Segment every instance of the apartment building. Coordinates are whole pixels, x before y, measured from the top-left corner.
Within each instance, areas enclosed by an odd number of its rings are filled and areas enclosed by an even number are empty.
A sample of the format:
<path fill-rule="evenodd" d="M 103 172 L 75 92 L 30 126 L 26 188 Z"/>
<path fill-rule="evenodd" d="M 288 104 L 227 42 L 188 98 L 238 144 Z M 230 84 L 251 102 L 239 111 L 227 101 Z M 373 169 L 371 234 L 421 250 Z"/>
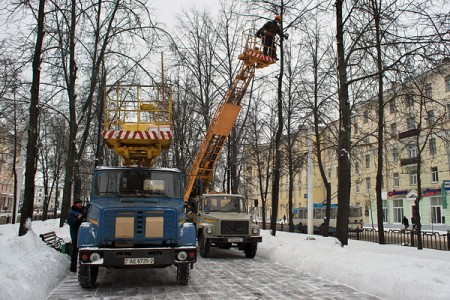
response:
<path fill-rule="evenodd" d="M 383 178 L 382 182 L 383 220 L 385 224 L 400 225 L 404 216 L 411 220 L 416 208 L 415 201 L 419 193 L 418 179 L 421 180 L 421 190 L 422 198 L 419 205 L 422 225 L 440 226 L 450 222 L 450 212 L 447 206 L 448 199 L 447 192 L 450 188 L 450 64 L 446 63 L 435 69 L 412 80 L 405 84 L 395 84 L 384 94 L 385 108 Z M 376 148 L 378 124 L 376 113 L 376 100 L 372 100 L 358 108 L 354 122 L 353 132 L 354 140 L 362 141 L 353 151 L 352 197 L 365 207 L 365 223 L 376 223 L 377 218 L 375 186 L 376 180 L 377 156 L 378 152 Z"/>
<path fill-rule="evenodd" d="M 416 78 L 406 84 L 395 84 L 384 94 L 385 110 L 382 194 L 383 204 L 383 220 L 385 225 L 399 226 L 404 216 L 411 218 L 415 208 L 414 202 L 418 195 L 418 180 L 420 176 L 422 199 L 420 203 L 421 224 L 439 227 L 450 223 L 450 211 L 447 207 L 450 189 L 450 63 L 446 62 L 440 67 Z M 377 114 L 377 99 L 373 98 L 359 105 L 354 113 L 352 133 L 352 141 L 353 147 L 351 151 L 352 173 L 351 181 L 352 185 L 350 206 L 361 207 L 365 225 L 377 222 L 376 200 L 377 146 L 378 119 Z M 253 152 L 246 161 L 245 174 L 246 194 L 249 199 L 257 199 L 261 202 L 260 192 L 268 185 L 267 202 L 267 216 L 270 216 L 272 179 L 266 180 L 271 171 L 270 159 L 267 153 L 261 156 L 260 170 L 263 170 L 261 181 Z M 299 208 L 307 206 L 307 182 L 306 154 L 309 150 L 307 146 L 310 135 L 306 128 L 297 138 L 296 156 L 305 158 L 298 165 L 293 182 L 293 211 L 295 215 Z M 332 204 L 337 203 L 337 172 L 336 145 L 323 153 L 325 172 L 332 189 Z M 288 215 L 288 201 L 289 181 L 286 160 L 284 160 L 281 172 L 278 218 Z M 312 193 L 314 203 L 322 203 L 325 199 L 325 189 L 320 174 L 315 153 L 313 149 Z M 257 214 L 261 212 L 261 204 Z"/>
<path fill-rule="evenodd" d="M 308 198 L 308 174 L 307 163 L 308 153 L 311 152 L 312 158 L 312 164 L 311 179 L 312 189 L 311 196 L 314 202 L 321 203 L 326 199 L 326 193 L 317 163 L 317 159 L 312 147 L 308 147 L 310 139 L 314 143 L 314 137 L 309 130 L 305 129 L 300 131 L 297 135 L 294 149 L 292 149 L 295 159 L 293 163 L 292 198 L 292 209 L 295 219 L 298 215 L 299 208 L 307 206 Z M 258 200 L 255 216 L 262 217 L 262 208 L 261 191 L 267 192 L 266 199 L 266 217 L 268 221 L 272 211 L 272 196 L 271 191 L 273 176 L 273 167 L 270 154 L 273 149 L 270 149 L 268 145 L 260 146 L 260 162 L 259 167 L 256 161 L 257 154 L 252 150 L 248 150 L 246 154 L 249 159 L 245 159 L 246 163 L 244 174 L 244 195 L 251 200 Z M 278 217 L 281 221 L 284 215 L 289 216 L 289 187 L 291 182 L 288 169 L 288 164 L 284 153 L 280 173 L 280 182 L 278 206 Z M 331 203 L 337 203 L 336 196 Z M 282 151 L 286 153 L 286 145 Z"/>
<path fill-rule="evenodd" d="M 0 151 L 0 211 L 5 212 L 11 211 L 13 209 L 14 189 L 14 178 L 12 168 L 11 157 L 6 151 L 6 149 L 2 149 L 5 151 Z"/>
<path fill-rule="evenodd" d="M 1 128 L 0 129 L 4 133 L 0 135 L 0 212 L 9 212 L 13 209 L 14 189 L 14 175 L 12 165 L 13 167 L 13 157 L 11 149 L 7 146 L 8 142 L 11 138 L 9 134 Z"/>
<path fill-rule="evenodd" d="M 34 208 L 35 212 L 41 213 L 43 210 L 46 199 L 44 186 L 40 185 L 36 185 L 35 187 L 34 204 Z M 55 208 L 55 204 L 56 205 L 58 210 L 60 210 L 61 205 L 60 203 L 62 199 L 62 190 L 57 191 L 58 195 L 57 196 L 55 191 L 52 191 L 52 193 L 49 199 L 48 206 L 48 211 L 53 212 Z"/>

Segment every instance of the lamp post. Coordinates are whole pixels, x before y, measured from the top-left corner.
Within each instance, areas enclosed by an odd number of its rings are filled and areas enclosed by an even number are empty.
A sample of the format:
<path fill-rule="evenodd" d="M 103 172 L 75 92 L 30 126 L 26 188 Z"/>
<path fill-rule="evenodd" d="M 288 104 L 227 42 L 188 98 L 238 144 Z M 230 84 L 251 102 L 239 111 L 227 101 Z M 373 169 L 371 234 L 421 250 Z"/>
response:
<path fill-rule="evenodd" d="M 307 209 L 308 213 L 307 228 L 308 234 L 313 234 L 314 232 L 313 217 L 313 193 L 312 188 L 313 190 L 312 165 L 312 129 L 308 130 L 308 136 L 307 145 L 308 149 L 307 172 L 307 184 L 308 188 Z"/>

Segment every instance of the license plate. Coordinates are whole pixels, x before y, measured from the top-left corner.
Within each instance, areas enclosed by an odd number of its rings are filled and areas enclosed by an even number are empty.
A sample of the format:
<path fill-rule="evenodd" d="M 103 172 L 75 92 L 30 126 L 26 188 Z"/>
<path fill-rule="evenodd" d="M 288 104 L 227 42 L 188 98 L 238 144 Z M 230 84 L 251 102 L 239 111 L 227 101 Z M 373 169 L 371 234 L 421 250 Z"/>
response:
<path fill-rule="evenodd" d="M 243 238 L 228 238 L 228 242 L 233 243 L 238 243 L 243 242 Z"/>
<path fill-rule="evenodd" d="M 154 264 L 154 258 L 125 258 L 124 260 L 124 264 L 127 265 L 141 265 Z"/>

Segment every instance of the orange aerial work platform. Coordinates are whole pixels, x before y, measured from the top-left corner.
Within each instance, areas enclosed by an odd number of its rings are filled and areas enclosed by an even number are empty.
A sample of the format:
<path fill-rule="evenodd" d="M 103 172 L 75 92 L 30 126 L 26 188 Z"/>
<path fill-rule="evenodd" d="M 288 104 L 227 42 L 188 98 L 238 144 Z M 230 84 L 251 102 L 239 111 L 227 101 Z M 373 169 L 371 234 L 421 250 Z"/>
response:
<path fill-rule="evenodd" d="M 102 136 L 105 144 L 121 157 L 123 166 L 133 165 L 151 166 L 155 158 L 161 155 L 161 150 L 169 149 L 172 141 L 172 96 L 171 89 L 167 87 L 155 85 L 117 85 L 113 87 L 109 87 L 109 91 L 106 95 L 105 100 Z"/>
<path fill-rule="evenodd" d="M 255 68 L 263 68 L 277 62 L 276 58 L 264 55 L 264 47 L 266 47 L 266 53 L 275 53 L 275 45 L 264 45 L 261 38 L 256 37 L 256 30 L 252 29 L 244 32 L 241 46 L 241 50 L 238 58 L 241 62 L 240 68 L 232 84 L 226 94 L 222 102 L 219 106 L 212 119 L 206 134 L 198 151 L 193 161 L 187 180 L 184 197 L 186 203 L 190 197 L 200 196 L 193 192 L 196 181 L 200 182 L 203 191 L 207 191 L 207 187 L 212 179 L 215 166 L 227 139 L 238 117 L 241 107 L 241 102 L 248 87 L 255 74 Z"/>

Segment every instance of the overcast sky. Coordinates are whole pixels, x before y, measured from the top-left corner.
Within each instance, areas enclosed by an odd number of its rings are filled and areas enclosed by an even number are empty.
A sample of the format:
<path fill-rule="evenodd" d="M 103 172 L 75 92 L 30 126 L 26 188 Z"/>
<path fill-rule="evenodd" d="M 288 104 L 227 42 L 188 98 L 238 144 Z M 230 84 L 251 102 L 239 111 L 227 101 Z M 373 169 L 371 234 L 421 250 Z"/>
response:
<path fill-rule="evenodd" d="M 216 12 L 220 6 L 220 0 L 154 0 L 151 2 L 155 5 L 152 6 L 158 10 L 155 13 L 158 21 L 167 25 L 171 27 L 175 25 L 176 21 L 176 15 L 181 13 L 183 9 L 188 10 L 194 6 L 201 11 L 204 7 L 205 8 L 212 12 Z"/>

